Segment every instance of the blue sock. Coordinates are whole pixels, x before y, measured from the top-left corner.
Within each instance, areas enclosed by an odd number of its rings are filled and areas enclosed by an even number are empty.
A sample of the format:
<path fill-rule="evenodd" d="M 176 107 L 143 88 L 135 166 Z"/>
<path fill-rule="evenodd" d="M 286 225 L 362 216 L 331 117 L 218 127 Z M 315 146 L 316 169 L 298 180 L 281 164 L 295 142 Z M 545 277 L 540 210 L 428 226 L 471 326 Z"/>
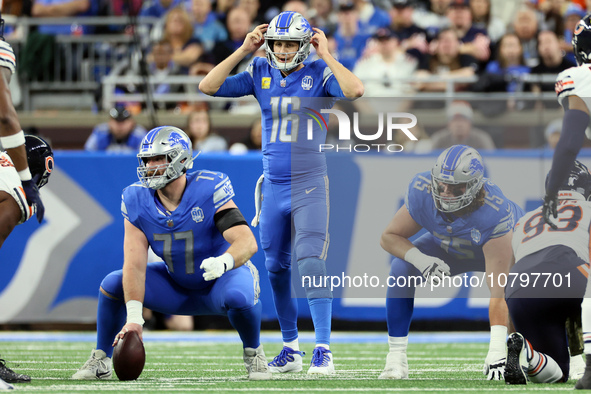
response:
<path fill-rule="evenodd" d="M 104 351 L 108 357 L 112 357 L 113 349 L 112 344 L 118 332 L 125 324 L 127 313 L 123 300 L 116 300 L 108 297 L 99 291 L 97 314 L 97 344 L 96 348 Z"/>
<path fill-rule="evenodd" d="M 291 342 L 298 338 L 297 320 L 298 312 L 296 299 L 292 298 L 291 291 L 292 287 L 291 280 L 291 268 L 276 272 L 268 272 L 268 276 L 273 290 L 273 298 L 278 319 L 281 329 L 283 342 Z"/>
<path fill-rule="evenodd" d="M 308 302 L 314 326 L 316 339 L 316 344 L 324 344 L 329 345 L 330 343 L 331 326 L 332 308 L 332 299 L 328 298 L 318 298 L 316 299 L 309 299 Z"/>
<path fill-rule="evenodd" d="M 237 331 L 243 343 L 243 347 L 258 348 L 260 344 L 260 332 L 262 305 L 260 301 L 251 307 L 246 309 L 230 309 L 228 312 L 228 317 L 231 324 Z"/>
<path fill-rule="evenodd" d="M 388 332 L 389 336 L 396 337 L 403 337 L 408 335 L 414 309 L 414 303 L 415 289 L 410 280 L 407 280 L 408 286 L 404 287 L 389 287 L 387 291 L 387 296 L 386 303 Z M 420 272 L 413 266 L 407 262 L 398 258 L 394 258 L 391 264 L 390 277 L 408 277 L 412 275 L 420 275 Z"/>
<path fill-rule="evenodd" d="M 394 337 L 403 337 L 408 335 L 412 316 L 414 308 L 414 298 L 387 298 L 386 301 L 387 317 L 388 335 Z"/>

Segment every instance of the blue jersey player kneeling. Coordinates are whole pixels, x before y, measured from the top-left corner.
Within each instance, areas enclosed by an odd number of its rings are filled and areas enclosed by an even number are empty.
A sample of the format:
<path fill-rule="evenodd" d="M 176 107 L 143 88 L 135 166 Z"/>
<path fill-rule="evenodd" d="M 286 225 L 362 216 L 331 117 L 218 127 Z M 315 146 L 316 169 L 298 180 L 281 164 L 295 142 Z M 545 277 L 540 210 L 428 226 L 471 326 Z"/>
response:
<path fill-rule="evenodd" d="M 280 13 L 268 24 L 259 25 L 247 35 L 241 47 L 217 66 L 201 81 L 199 88 L 204 93 L 221 97 L 234 97 L 253 95 L 260 104 L 262 116 L 262 130 L 263 174 L 258 195 L 263 195 L 260 211 L 260 237 L 284 344 L 283 350 L 269 365 L 272 373 L 301 372 L 303 352 L 299 350 L 296 300 L 291 297 L 291 264 L 292 240 L 300 275 L 321 278 L 326 276 L 326 260 L 329 242 L 328 227 L 329 212 L 327 167 L 324 153 L 318 148 L 326 141 L 326 128 L 318 127 L 305 110 L 317 113 L 333 106 L 335 98 L 355 99 L 363 94 L 363 83 L 329 53 L 327 38 L 320 29 L 311 27 L 307 20 L 299 13 L 289 11 Z M 334 373 L 332 354 L 329 348 L 332 310 L 332 291 L 327 287 L 311 287 L 309 283 L 305 289 L 316 334 L 316 344 L 307 374 L 329 375 Z M 254 58 L 245 72 L 229 77 L 229 73 L 243 58 L 259 49 L 264 43 L 267 58 Z M 312 46 L 316 49 L 318 60 L 306 62 Z M 313 126 L 312 138 L 307 132 L 306 124 Z M 323 282 L 319 279 L 313 283 Z"/>
<path fill-rule="evenodd" d="M 143 322 L 142 311 L 143 306 L 160 313 L 174 315 L 226 315 L 239 334 L 244 346 L 243 360 L 250 380 L 269 380 L 271 376 L 260 339 L 261 305 L 259 298 L 259 273 L 249 260 L 257 250 L 256 241 L 247 223 L 232 199 L 234 194 L 230 179 L 223 173 L 204 170 L 188 173 L 193 161 L 191 141 L 182 130 L 168 125 L 151 130 L 143 139 L 138 156 L 139 166 L 137 170 L 140 181 L 124 189 L 121 207 L 125 228 L 123 269 L 113 272 L 105 277 L 100 286 L 97 316 L 97 345 L 89 360 L 73 375 L 73 379 L 85 380 L 108 379 L 112 374 L 111 357 L 114 344 L 129 331 L 136 331 L 141 339 Z M 147 263 L 149 246 L 164 262 Z"/>
<path fill-rule="evenodd" d="M 400 208 L 381 236 L 381 246 L 396 258 L 392 260 L 390 275 L 394 277 L 422 277 L 427 280 L 431 277 L 453 276 L 471 271 L 485 271 L 491 294 L 489 309 L 491 332 L 489 351 L 484 364 L 486 377 L 492 380 L 503 379 L 506 356 L 506 344 L 508 317 L 508 309 L 504 297 L 504 287 L 500 287 L 498 277 L 508 274 L 513 258 L 511 243 L 514 224 L 524 213 L 521 208 L 506 198 L 497 186 L 484 177 L 484 168 L 481 156 L 475 149 L 462 145 L 455 145 L 444 151 L 438 158 L 431 172 L 418 173 L 411 182 L 405 200 L 405 205 Z M 387 293 L 387 317 L 389 340 L 389 349 L 385 369 L 379 377 L 385 379 L 403 379 L 408 377 L 407 348 L 409 328 L 413 312 L 416 282 L 409 279 L 407 287 L 389 287 Z M 423 228 L 429 231 L 411 243 L 409 239 Z"/>

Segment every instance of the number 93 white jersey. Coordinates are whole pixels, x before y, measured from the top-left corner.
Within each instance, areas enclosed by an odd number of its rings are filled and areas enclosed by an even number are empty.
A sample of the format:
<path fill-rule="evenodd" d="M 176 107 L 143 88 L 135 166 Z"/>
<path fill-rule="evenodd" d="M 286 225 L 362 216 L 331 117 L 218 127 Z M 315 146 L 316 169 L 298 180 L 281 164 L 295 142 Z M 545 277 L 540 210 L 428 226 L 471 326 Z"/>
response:
<path fill-rule="evenodd" d="M 519 220 L 514 229 L 512 244 L 516 262 L 524 257 L 550 246 L 563 245 L 572 248 L 578 256 L 586 262 L 589 262 L 591 211 L 591 202 L 576 200 L 561 200 L 558 207 L 558 218 L 553 220 L 559 227 L 555 230 L 545 223 L 542 214 L 542 207 L 527 213 Z"/>
<path fill-rule="evenodd" d="M 9 155 L 5 152 L 0 151 L 0 191 L 3 191 L 11 195 L 17 202 L 21 210 L 21 219 L 19 225 L 29 219 L 34 213 L 32 208 L 28 206 L 23 188 L 22 187 L 20 178 Z"/>

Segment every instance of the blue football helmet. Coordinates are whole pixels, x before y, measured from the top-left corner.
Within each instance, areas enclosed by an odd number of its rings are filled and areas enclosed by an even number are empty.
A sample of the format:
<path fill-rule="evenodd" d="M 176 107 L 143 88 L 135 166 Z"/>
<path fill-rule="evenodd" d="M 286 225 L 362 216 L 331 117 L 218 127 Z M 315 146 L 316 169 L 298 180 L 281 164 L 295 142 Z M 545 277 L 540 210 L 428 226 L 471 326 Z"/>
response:
<path fill-rule="evenodd" d="M 559 188 L 558 197 L 560 199 L 570 199 L 591 201 L 591 174 L 585 165 L 577 160 L 575 160 L 568 177 Z M 550 173 L 546 176 L 546 186 L 549 180 Z"/>
<path fill-rule="evenodd" d="M 272 19 L 264 35 L 266 45 L 265 48 L 267 60 L 271 67 L 285 71 L 288 71 L 303 63 L 310 53 L 311 39 L 313 35 L 313 31 L 308 21 L 299 13 L 291 11 L 287 11 L 281 13 Z M 296 52 L 288 53 L 284 53 L 274 52 L 274 41 L 293 41 L 298 43 L 299 47 Z M 295 54 L 292 60 L 286 63 L 280 62 L 276 59 L 276 54 L 287 55 Z"/>
<path fill-rule="evenodd" d="M 480 155 L 475 149 L 465 145 L 454 145 L 443 152 L 438 158 L 431 172 L 431 189 L 436 208 L 441 211 L 448 213 L 455 212 L 470 205 L 482 188 L 484 181 L 484 166 L 483 161 Z M 457 189 L 459 192 L 453 196 L 442 196 L 442 184 L 455 185 L 459 185 Z"/>
<path fill-rule="evenodd" d="M 46 141 L 39 137 L 34 135 L 25 135 L 25 145 L 27 153 L 27 159 L 32 178 L 35 182 L 38 188 L 40 188 L 46 185 L 54 167 L 54 162 L 53 153 L 51 148 Z"/>
<path fill-rule="evenodd" d="M 160 189 L 179 177 L 192 167 L 194 159 L 192 155 L 192 143 L 186 133 L 180 129 L 172 126 L 161 126 L 150 131 L 144 138 L 141 144 L 139 152 L 137 156 L 139 164 L 137 171 L 140 180 L 144 186 L 156 190 Z M 147 159 L 156 156 L 166 156 L 167 163 L 158 166 L 146 167 Z"/>

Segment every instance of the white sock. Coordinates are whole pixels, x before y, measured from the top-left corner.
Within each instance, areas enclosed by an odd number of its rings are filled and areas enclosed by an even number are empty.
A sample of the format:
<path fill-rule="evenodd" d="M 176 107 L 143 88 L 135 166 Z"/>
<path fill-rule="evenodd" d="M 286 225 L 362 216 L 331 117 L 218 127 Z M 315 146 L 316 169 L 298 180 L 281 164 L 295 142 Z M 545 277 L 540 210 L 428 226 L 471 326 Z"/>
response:
<path fill-rule="evenodd" d="M 553 358 L 547 355 L 534 350 L 528 340 L 526 343 L 528 364 L 528 374 L 529 380 L 535 383 L 554 383 L 562 380 L 563 376 L 562 370 Z"/>
<path fill-rule="evenodd" d="M 316 347 L 322 347 L 328 350 L 330 350 L 329 345 L 327 344 L 316 344 L 315 348 Z"/>
<path fill-rule="evenodd" d="M 408 336 L 400 337 L 396 337 L 388 336 L 389 351 L 392 352 L 406 353 L 407 348 L 408 344 Z"/>
<path fill-rule="evenodd" d="M 299 351 L 299 342 L 297 337 L 295 340 L 288 342 L 283 342 L 283 346 L 286 347 L 288 347 L 296 351 Z"/>
<path fill-rule="evenodd" d="M 591 294 L 586 294 L 591 293 L 590 289 L 591 285 L 587 285 L 587 290 L 583 299 L 582 304 L 582 325 L 584 345 L 584 354 L 591 354 L 591 299 L 587 297 L 591 296 Z"/>

